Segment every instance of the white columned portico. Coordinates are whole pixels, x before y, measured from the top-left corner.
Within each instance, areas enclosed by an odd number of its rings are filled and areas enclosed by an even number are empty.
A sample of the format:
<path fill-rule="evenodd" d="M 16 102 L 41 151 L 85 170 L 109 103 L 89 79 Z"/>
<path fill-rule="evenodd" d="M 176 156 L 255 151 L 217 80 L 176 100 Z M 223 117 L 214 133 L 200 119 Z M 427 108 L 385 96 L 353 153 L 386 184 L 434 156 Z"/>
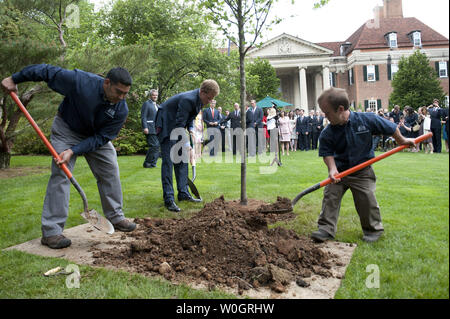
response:
<path fill-rule="evenodd" d="M 319 97 L 323 90 L 322 89 L 323 79 L 322 81 L 322 76 L 320 73 L 316 73 L 315 78 L 315 97 L 314 104 L 315 110 L 319 110 L 318 102 L 317 101 Z"/>
<path fill-rule="evenodd" d="M 307 91 L 306 72 L 306 67 L 299 67 L 299 72 L 300 92 L 300 108 L 306 110 L 304 111 L 308 111 L 308 102 Z"/>
<path fill-rule="evenodd" d="M 323 90 L 330 88 L 330 74 L 329 67 L 324 65 L 322 73 L 323 83 Z"/>

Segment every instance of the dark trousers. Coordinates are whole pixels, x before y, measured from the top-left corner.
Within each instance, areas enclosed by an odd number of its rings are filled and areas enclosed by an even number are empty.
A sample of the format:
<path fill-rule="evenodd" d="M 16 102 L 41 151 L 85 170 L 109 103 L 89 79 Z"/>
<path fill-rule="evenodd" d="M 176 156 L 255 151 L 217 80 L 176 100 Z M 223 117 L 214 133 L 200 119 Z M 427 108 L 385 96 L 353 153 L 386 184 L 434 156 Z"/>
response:
<path fill-rule="evenodd" d="M 436 153 L 441 153 L 442 146 L 441 143 L 441 126 L 439 126 L 437 127 L 431 128 L 431 132 L 433 133 L 432 140 L 434 151 Z"/>
<path fill-rule="evenodd" d="M 319 134 L 320 136 L 320 131 L 314 131 L 310 133 L 311 150 L 312 149 L 314 150 L 317 149 Z"/>
<path fill-rule="evenodd" d="M 175 173 L 176 181 L 177 185 L 178 197 L 186 197 L 190 196 L 188 189 L 187 178 L 188 180 L 188 163 L 183 161 L 179 161 L 178 163 L 173 163 L 171 157 L 171 149 L 177 142 L 166 138 L 161 144 L 162 165 L 161 166 L 161 179 L 162 183 L 164 203 L 168 203 L 174 200 L 173 177 L 173 170 Z"/>
<path fill-rule="evenodd" d="M 159 147 L 160 147 L 159 142 L 156 135 L 154 134 L 147 134 L 146 137 L 147 143 L 149 147 L 145 157 L 144 164 L 147 164 L 155 167 L 160 154 Z"/>
<path fill-rule="evenodd" d="M 298 143 L 299 147 L 298 148 L 303 151 L 303 150 L 308 151 L 309 149 L 309 133 L 308 135 L 304 133 L 299 133 L 298 138 Z"/>

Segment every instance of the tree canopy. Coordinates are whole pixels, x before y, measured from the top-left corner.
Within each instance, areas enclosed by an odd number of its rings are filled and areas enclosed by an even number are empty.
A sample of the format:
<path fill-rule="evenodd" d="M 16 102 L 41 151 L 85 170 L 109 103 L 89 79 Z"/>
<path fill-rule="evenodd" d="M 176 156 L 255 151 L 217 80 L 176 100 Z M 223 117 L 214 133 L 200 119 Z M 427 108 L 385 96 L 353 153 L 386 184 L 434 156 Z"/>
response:
<path fill-rule="evenodd" d="M 435 70 L 430 66 L 430 62 L 426 55 L 417 50 L 410 57 L 402 57 L 399 62 L 399 68 L 392 81 L 393 92 L 391 93 L 390 100 L 391 104 L 396 104 L 402 106 L 408 105 L 416 109 L 422 106 L 431 104 L 434 98 L 437 98 L 443 102 L 445 94 L 441 86 Z"/>

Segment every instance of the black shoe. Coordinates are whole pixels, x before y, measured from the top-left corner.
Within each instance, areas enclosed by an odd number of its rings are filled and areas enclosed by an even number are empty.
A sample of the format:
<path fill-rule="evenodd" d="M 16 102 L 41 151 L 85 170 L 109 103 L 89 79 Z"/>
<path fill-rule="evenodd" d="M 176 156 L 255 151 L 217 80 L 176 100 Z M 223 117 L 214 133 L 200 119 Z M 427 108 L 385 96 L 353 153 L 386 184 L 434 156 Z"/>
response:
<path fill-rule="evenodd" d="M 42 237 L 41 240 L 41 244 L 49 247 L 53 249 L 59 249 L 69 247 L 71 244 L 71 240 L 67 238 L 63 235 L 54 235 L 56 236 Z"/>
<path fill-rule="evenodd" d="M 152 165 L 148 163 L 144 163 L 143 166 L 145 168 L 149 168 L 154 167 Z"/>
<path fill-rule="evenodd" d="M 170 201 L 172 202 L 165 203 L 165 206 L 169 211 L 178 212 L 182 210 L 176 205 L 174 201 Z"/>
<path fill-rule="evenodd" d="M 179 195 L 178 200 L 179 201 L 187 201 L 191 202 L 196 203 L 202 202 L 202 199 L 196 199 L 191 196 L 184 196 L 180 197 Z"/>
<path fill-rule="evenodd" d="M 136 227 L 136 224 L 127 220 L 128 219 L 125 219 L 115 224 L 113 224 L 115 230 L 121 231 L 124 232 L 129 232 L 133 231 Z"/>
<path fill-rule="evenodd" d="M 317 231 L 316 231 L 311 234 L 311 238 L 315 241 L 320 243 L 324 242 L 328 240 L 332 240 L 335 238 L 324 230 L 319 230 Z"/>
<path fill-rule="evenodd" d="M 380 237 L 381 237 L 382 233 L 377 233 L 379 234 L 372 234 L 364 235 L 362 239 L 364 241 L 368 243 L 376 242 Z"/>

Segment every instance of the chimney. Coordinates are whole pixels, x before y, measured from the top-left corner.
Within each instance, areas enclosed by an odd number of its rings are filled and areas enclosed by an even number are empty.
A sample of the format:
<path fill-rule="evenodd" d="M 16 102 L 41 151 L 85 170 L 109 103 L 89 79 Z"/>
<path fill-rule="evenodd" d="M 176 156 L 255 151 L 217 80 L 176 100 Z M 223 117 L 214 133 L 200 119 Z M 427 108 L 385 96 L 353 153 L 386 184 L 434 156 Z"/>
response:
<path fill-rule="evenodd" d="M 373 10 L 374 14 L 374 19 L 375 21 L 379 21 L 380 19 L 384 18 L 384 10 L 383 6 L 375 6 Z"/>
<path fill-rule="evenodd" d="M 383 0 L 383 14 L 384 18 L 403 18 L 402 4 L 402 0 Z"/>

